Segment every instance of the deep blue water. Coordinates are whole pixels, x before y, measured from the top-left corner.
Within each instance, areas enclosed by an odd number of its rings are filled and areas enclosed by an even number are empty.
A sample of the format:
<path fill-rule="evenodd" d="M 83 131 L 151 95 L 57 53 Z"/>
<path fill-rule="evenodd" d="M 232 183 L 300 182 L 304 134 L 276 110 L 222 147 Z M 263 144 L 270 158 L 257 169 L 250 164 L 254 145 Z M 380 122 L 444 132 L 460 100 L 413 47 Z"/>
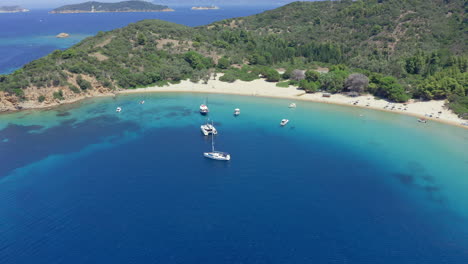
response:
<path fill-rule="evenodd" d="M 88 14 L 48 14 L 48 10 L 36 10 L 26 13 L 0 14 L 0 74 L 9 73 L 29 62 L 44 56 L 57 49 L 65 49 L 77 43 L 86 37 L 94 35 L 99 31 L 106 31 L 122 27 L 135 22 L 146 19 L 160 19 L 189 26 L 198 26 L 208 24 L 223 19 L 250 15 L 274 8 L 271 6 L 228 7 L 219 10 L 199 11 L 193 11 L 188 7 L 177 7 L 175 12 L 133 13 L 110 13 Z M 61 32 L 69 33 L 72 37 L 65 39 L 58 39 L 54 37 Z"/>
<path fill-rule="evenodd" d="M 415 122 L 413 117 L 338 106 L 299 102 L 296 110 L 287 109 L 288 101 L 225 95 L 181 94 L 143 94 L 94 99 L 48 111 L 28 111 L 0 116 L 0 263 L 274 263 L 465 263 L 468 258 L 468 130 L 435 123 L 425 125 Z M 207 98 L 219 134 L 216 138 L 217 149 L 232 153 L 231 162 L 217 162 L 203 158 L 202 152 L 210 149 L 210 139 L 200 134 L 199 127 L 205 119 L 197 113 L 197 107 Z M 231 113 L 236 106 L 241 108 L 242 114 L 236 118 Z M 278 127 L 282 117 L 292 121 L 285 127 Z M 124 108 L 121 113 L 114 113 L 117 106 Z M 147 100 L 143 106 L 137 103 L 142 99 Z"/>

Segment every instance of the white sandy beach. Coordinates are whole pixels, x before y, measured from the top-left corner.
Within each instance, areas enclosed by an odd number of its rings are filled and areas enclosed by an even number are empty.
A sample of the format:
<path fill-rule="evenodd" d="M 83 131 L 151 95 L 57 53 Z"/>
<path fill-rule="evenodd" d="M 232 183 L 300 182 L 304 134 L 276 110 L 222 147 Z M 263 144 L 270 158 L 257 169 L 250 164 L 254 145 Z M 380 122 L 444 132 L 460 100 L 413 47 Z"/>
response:
<path fill-rule="evenodd" d="M 180 92 L 203 93 L 214 93 L 244 95 L 291 99 L 298 100 L 360 107 L 403 114 L 459 126 L 466 128 L 468 127 L 461 124 L 467 122 L 456 115 L 444 106 L 445 101 L 441 100 L 437 101 L 415 102 L 410 101 L 406 105 L 399 103 L 390 103 L 384 100 L 376 99 L 371 95 L 365 95 L 357 97 L 351 97 L 341 94 L 333 94 L 330 98 L 324 97 L 322 93 L 307 94 L 303 91 L 291 86 L 287 88 L 276 87 L 276 83 L 267 82 L 263 79 L 255 80 L 251 82 L 237 81 L 233 83 L 227 83 L 211 79 L 208 84 L 199 83 L 195 83 L 188 81 L 183 81 L 180 83 L 162 87 L 152 87 L 120 91 L 119 94 L 150 92 Z"/>

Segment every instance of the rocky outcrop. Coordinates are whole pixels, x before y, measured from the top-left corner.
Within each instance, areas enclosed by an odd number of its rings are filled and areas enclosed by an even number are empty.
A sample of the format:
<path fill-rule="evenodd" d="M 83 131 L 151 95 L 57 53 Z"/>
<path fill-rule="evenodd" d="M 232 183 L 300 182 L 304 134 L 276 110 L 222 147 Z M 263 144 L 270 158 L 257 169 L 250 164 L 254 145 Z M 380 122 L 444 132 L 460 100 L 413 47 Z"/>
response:
<path fill-rule="evenodd" d="M 16 111 L 24 109 L 32 109 L 47 108 L 75 102 L 87 98 L 102 96 L 113 96 L 118 91 L 104 87 L 101 84 L 91 77 L 82 75 L 83 79 L 87 80 L 92 84 L 93 88 L 85 91 L 81 90 L 77 93 L 71 90 L 68 86 L 52 87 L 44 87 L 40 88 L 36 87 L 29 87 L 23 90 L 24 96 L 19 96 L 1 91 L 0 92 L 0 112 L 7 112 Z M 71 84 L 77 86 L 76 81 L 76 75 L 71 75 L 68 81 Z M 59 93 L 61 94 L 61 98 L 56 95 Z"/>
<path fill-rule="evenodd" d="M 56 34 L 56 38 L 68 38 L 70 35 L 67 33 L 61 33 L 57 35 Z"/>

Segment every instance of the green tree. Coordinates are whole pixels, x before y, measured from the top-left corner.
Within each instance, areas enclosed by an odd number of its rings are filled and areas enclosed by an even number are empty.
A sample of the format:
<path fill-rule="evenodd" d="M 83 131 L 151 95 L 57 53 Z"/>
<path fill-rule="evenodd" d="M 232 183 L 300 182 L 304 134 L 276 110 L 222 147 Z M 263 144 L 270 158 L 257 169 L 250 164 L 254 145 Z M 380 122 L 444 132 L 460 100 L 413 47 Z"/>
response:
<path fill-rule="evenodd" d="M 217 67 L 221 69 L 225 69 L 229 68 L 230 64 L 231 64 L 230 61 L 227 57 L 223 57 L 218 60 L 218 63 Z"/>
<path fill-rule="evenodd" d="M 320 73 L 316 72 L 318 71 L 309 70 L 305 72 L 305 79 L 310 82 L 314 82 L 318 81 L 319 77 L 320 77 Z"/>
<path fill-rule="evenodd" d="M 139 32 L 137 36 L 137 41 L 138 45 L 145 45 L 147 41 L 147 39 L 145 35 L 143 33 Z"/>
<path fill-rule="evenodd" d="M 272 68 L 267 68 L 264 72 L 263 74 L 268 82 L 277 82 L 281 79 L 281 75 L 278 72 L 278 71 Z"/>

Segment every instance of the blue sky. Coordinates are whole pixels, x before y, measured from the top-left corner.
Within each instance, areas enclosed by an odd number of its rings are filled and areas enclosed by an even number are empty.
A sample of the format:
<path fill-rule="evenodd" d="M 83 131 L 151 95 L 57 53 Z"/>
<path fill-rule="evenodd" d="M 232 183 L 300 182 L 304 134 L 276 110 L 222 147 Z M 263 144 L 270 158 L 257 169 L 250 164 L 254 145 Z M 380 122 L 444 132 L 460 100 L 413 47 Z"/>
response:
<path fill-rule="evenodd" d="M 175 6 L 183 4 L 188 5 L 198 5 L 202 4 L 207 5 L 213 4 L 222 5 L 235 5 L 233 4 L 242 5 L 248 4 L 253 5 L 280 5 L 295 1 L 293 0 L 159 0 L 155 0 L 154 3 L 162 3 L 171 6 Z M 0 0 L 0 6 L 5 5 L 19 5 L 25 8 L 53 8 L 68 4 L 73 4 L 86 2 L 91 0 Z M 117 2 L 120 0 L 95 0 L 102 2 Z"/>

